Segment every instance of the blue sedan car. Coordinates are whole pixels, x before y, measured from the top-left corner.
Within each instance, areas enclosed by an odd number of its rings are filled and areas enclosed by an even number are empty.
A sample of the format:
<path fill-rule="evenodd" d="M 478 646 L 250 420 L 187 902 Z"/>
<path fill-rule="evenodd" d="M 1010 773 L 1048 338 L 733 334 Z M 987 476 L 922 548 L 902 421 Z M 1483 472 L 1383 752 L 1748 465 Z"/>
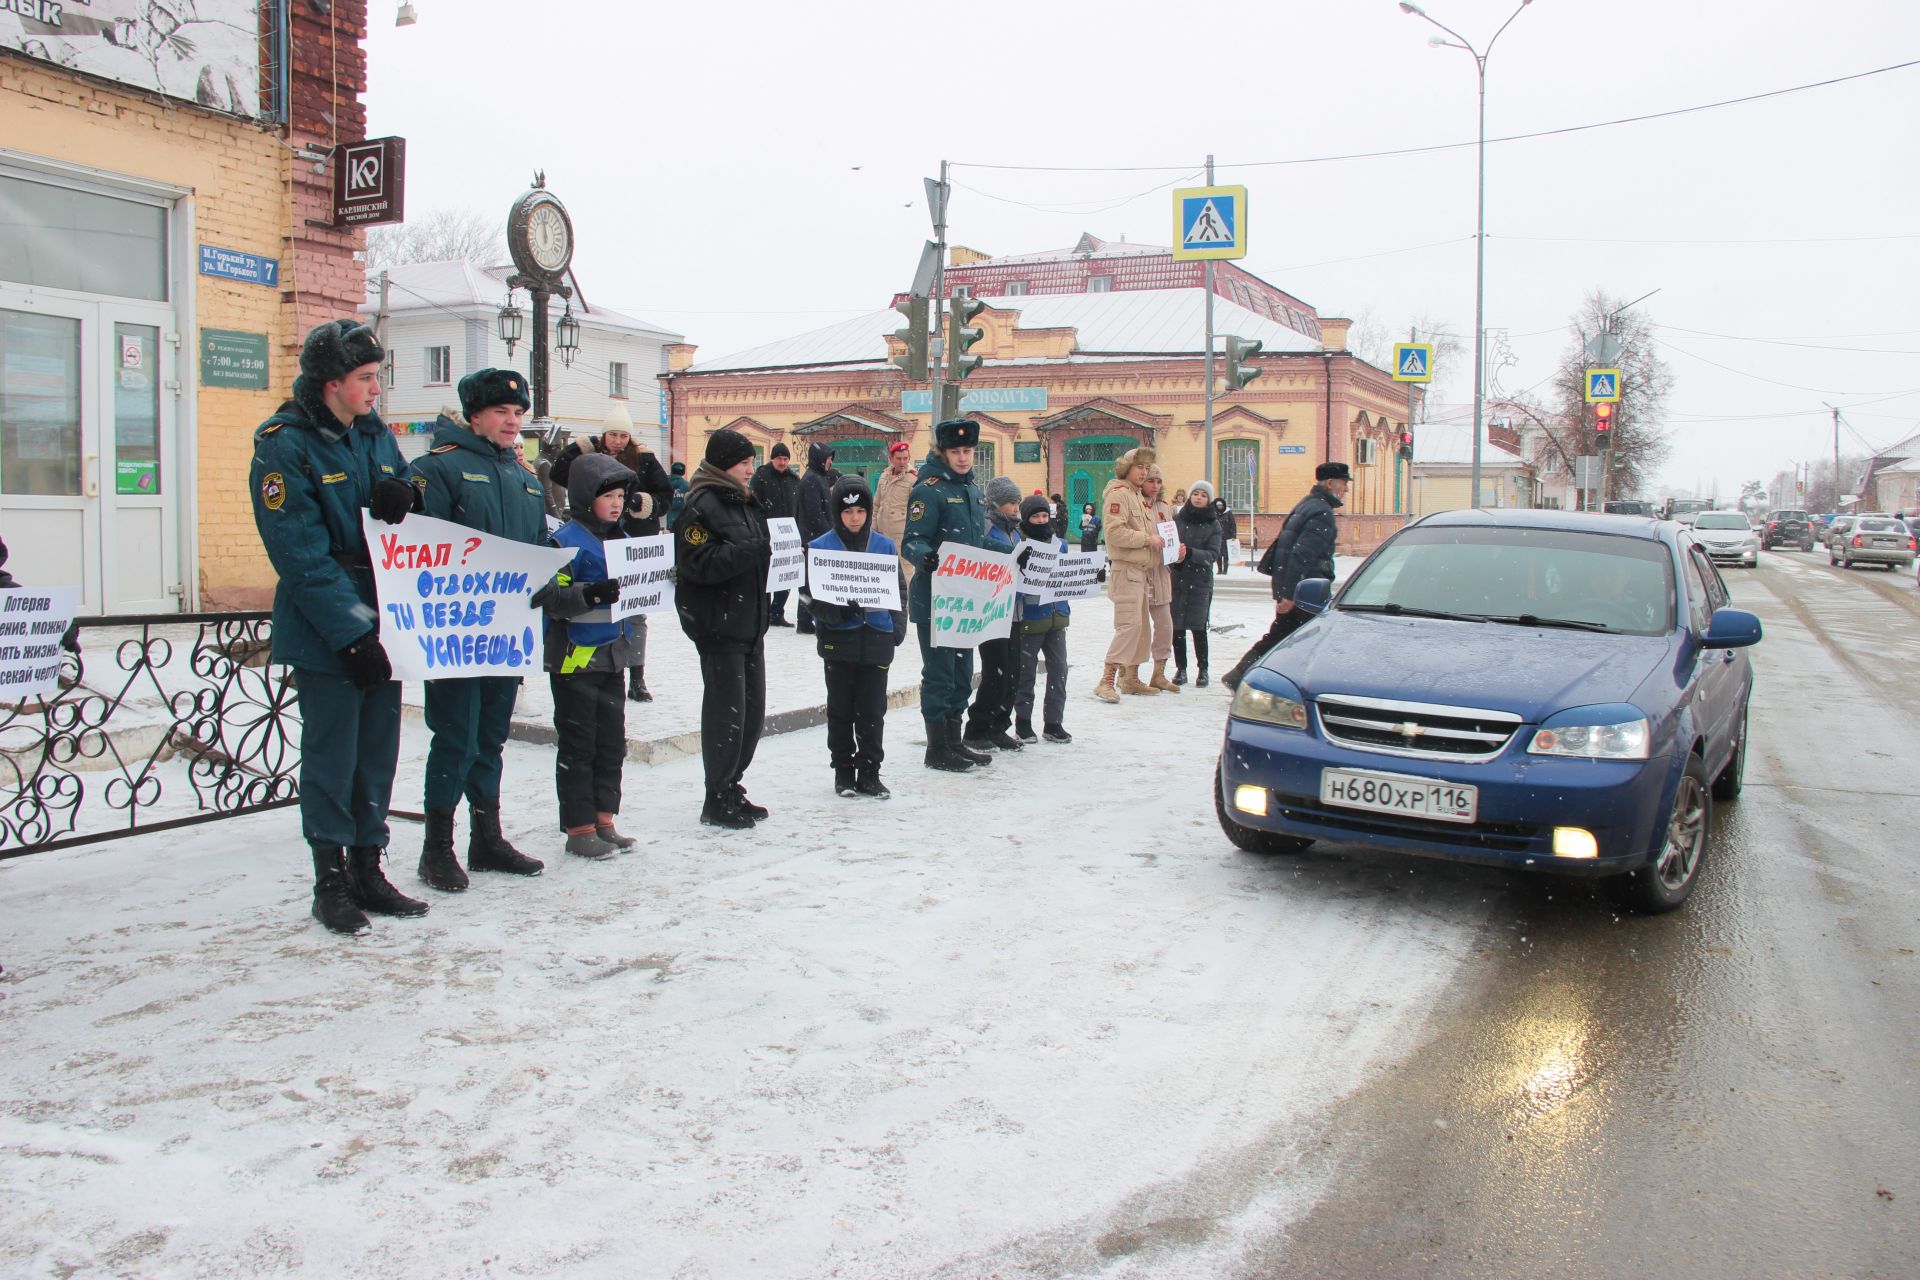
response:
<path fill-rule="evenodd" d="M 1319 839 L 1516 868 L 1609 877 L 1625 904 L 1647 912 L 1672 911 L 1692 894 L 1712 829 L 1714 802 L 1735 800 L 1742 786 L 1752 670 L 1744 650 L 1762 637 L 1758 617 L 1735 608 L 1709 556 L 1681 524 L 1613 515 L 1484 510 L 1437 513 L 1403 529 L 1375 552 L 1333 600 L 1324 579 L 1301 584 L 1296 603 L 1319 615 L 1273 649 L 1244 679 L 1232 704 L 1217 773 L 1215 803 L 1222 828 L 1239 848 L 1294 853 Z"/>

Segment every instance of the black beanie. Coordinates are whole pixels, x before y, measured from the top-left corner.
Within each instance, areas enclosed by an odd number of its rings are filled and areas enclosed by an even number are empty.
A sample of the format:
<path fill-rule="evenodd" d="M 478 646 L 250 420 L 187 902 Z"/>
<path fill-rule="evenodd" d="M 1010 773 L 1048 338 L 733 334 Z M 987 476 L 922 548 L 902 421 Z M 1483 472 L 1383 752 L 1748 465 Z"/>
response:
<path fill-rule="evenodd" d="M 470 421 L 475 414 L 496 405 L 516 404 L 524 410 L 530 409 L 531 405 L 527 379 L 517 371 L 486 368 L 468 374 L 460 380 L 457 390 L 462 412 Z"/>
<path fill-rule="evenodd" d="M 790 450 L 785 442 L 779 442 L 774 444 L 768 455 L 769 461 L 776 458 L 791 458 Z"/>
<path fill-rule="evenodd" d="M 299 359 L 301 373 L 321 385 L 341 379 L 363 365 L 381 363 L 386 355 L 373 330 L 358 320 L 349 318 L 326 322 L 314 328 L 304 340 Z"/>
<path fill-rule="evenodd" d="M 754 456 L 754 449 L 750 441 L 740 433 L 723 427 L 708 436 L 704 457 L 705 462 L 723 471 Z"/>
<path fill-rule="evenodd" d="M 873 497 L 865 481 L 858 473 L 850 473 L 835 481 L 830 488 L 828 498 L 828 509 L 835 533 L 849 550 L 860 551 L 865 549 L 868 536 L 872 529 Z M 859 508 L 866 512 L 868 518 L 858 533 L 850 533 L 842 524 L 842 513 L 851 508 Z"/>
<path fill-rule="evenodd" d="M 1023 535 L 1034 541 L 1050 541 L 1060 536 L 1060 532 L 1053 527 L 1051 519 L 1051 504 L 1045 496 L 1035 494 L 1023 499 L 1019 509 L 1020 525 Z M 1049 522 L 1043 526 L 1036 526 L 1033 522 L 1035 516 L 1042 513 L 1049 514 Z"/>

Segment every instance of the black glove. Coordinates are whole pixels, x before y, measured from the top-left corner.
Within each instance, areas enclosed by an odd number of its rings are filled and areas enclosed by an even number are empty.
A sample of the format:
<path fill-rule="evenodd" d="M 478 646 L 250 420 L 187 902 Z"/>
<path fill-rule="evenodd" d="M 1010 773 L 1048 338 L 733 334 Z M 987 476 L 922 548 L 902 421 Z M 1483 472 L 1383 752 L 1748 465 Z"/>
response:
<path fill-rule="evenodd" d="M 583 452 L 580 442 L 574 441 L 565 446 L 559 453 L 557 460 L 564 460 L 570 462 L 581 456 Z"/>
<path fill-rule="evenodd" d="M 388 524 L 399 524 L 412 512 L 416 494 L 414 487 L 406 482 L 392 477 L 383 477 L 374 485 L 369 502 L 369 510 L 375 519 Z"/>
<path fill-rule="evenodd" d="M 549 581 L 535 591 L 530 598 L 529 603 L 531 608 L 540 609 L 553 597 L 558 588 L 557 578 Z"/>
<path fill-rule="evenodd" d="M 604 580 L 583 585 L 583 598 L 586 604 L 591 607 L 609 606 L 618 599 L 620 592 L 620 583 L 615 580 Z"/>
<path fill-rule="evenodd" d="M 941 558 L 939 550 L 935 549 L 929 552 L 923 560 L 921 566 L 923 571 L 930 574 L 937 571 Z"/>
<path fill-rule="evenodd" d="M 392 679 L 392 671 L 389 659 L 382 648 L 375 631 L 369 631 L 337 653 L 345 668 L 348 679 L 360 690 L 369 690 Z"/>

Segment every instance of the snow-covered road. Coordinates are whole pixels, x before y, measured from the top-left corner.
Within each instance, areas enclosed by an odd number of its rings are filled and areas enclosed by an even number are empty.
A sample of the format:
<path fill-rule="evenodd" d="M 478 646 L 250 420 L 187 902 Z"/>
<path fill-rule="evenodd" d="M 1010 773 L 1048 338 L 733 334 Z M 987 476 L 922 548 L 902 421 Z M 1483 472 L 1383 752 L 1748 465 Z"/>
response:
<path fill-rule="evenodd" d="M 1208 788 L 1228 693 L 1218 686 L 1107 707 L 1088 697 L 1108 631 L 1092 607 L 1076 615 L 1069 746 L 1037 745 L 964 778 L 924 771 L 915 711 L 888 718 L 890 803 L 833 797 L 821 728 L 767 739 L 748 782 L 775 817 L 749 834 L 698 826 L 699 761 L 628 767 L 625 826 L 643 845 L 617 862 L 586 864 L 554 853 L 550 749 L 510 743 L 508 832 L 550 866 L 533 882 L 484 875 L 419 921 L 383 921 L 358 940 L 327 936 L 306 914 L 310 873 L 290 810 L 0 864 L 0 1031 L 8 1067 L 0 1095 L 0 1272 L 9 1275 L 599 1276 L 701 1278 L 1231 1275 L 1242 1247 L 1305 1211 L 1329 1171 L 1316 1116 L 1417 1042 L 1422 1018 L 1473 947 L 1480 915 L 1470 894 L 1436 904 L 1386 883 L 1405 867 L 1268 860 L 1235 851 L 1216 830 Z M 1216 602 L 1215 621 L 1260 625 L 1270 606 L 1240 574 Z M 409 726 L 399 798 L 416 796 L 424 733 Z M 394 880 L 410 892 L 418 828 L 399 825 Z M 1253 632 L 1216 639 L 1216 672 L 1228 666 Z"/>

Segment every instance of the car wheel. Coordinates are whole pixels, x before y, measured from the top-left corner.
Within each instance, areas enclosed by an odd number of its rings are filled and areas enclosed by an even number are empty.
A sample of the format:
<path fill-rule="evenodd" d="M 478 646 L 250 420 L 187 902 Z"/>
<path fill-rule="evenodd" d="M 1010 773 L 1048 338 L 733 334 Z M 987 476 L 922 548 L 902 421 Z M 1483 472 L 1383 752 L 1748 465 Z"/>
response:
<path fill-rule="evenodd" d="M 1833 546 L 1829 543 L 1829 557 L 1830 565 L 1838 565 L 1839 561 L 1835 550 Z"/>
<path fill-rule="evenodd" d="M 1661 848 L 1647 865 L 1609 883 L 1624 906 L 1639 913 L 1656 914 L 1675 910 L 1685 902 L 1695 887 L 1712 828 L 1713 804 L 1702 760 L 1691 752 L 1677 788 Z"/>
<path fill-rule="evenodd" d="M 1712 783 L 1711 794 L 1714 801 L 1724 803 L 1736 801 L 1742 791 L 1747 750 L 1748 711 L 1743 707 L 1732 754 L 1720 773 Z"/>
<path fill-rule="evenodd" d="M 1217 765 L 1213 786 L 1216 815 L 1222 831 L 1237 848 L 1248 852 L 1272 854 L 1291 854 L 1303 851 L 1314 842 L 1309 839 L 1287 836 L 1242 825 L 1234 820 L 1225 805 L 1221 774 Z"/>

